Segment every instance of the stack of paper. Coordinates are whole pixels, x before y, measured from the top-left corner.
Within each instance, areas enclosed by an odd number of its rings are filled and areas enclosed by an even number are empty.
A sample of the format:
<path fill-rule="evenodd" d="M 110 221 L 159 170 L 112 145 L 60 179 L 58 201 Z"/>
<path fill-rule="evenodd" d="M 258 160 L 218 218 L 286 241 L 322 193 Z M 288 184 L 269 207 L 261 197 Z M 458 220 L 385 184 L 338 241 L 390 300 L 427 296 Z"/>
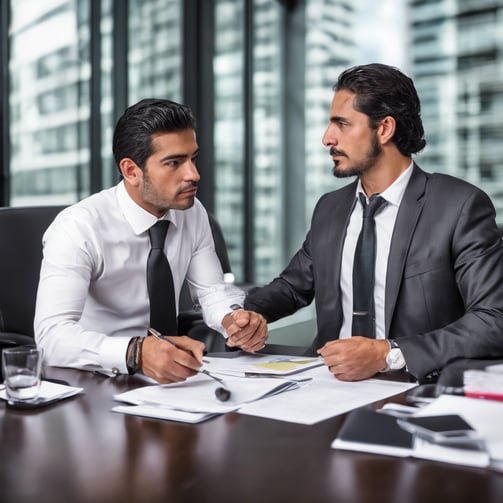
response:
<path fill-rule="evenodd" d="M 406 391 L 417 384 L 374 379 L 355 382 L 342 382 L 335 378 L 323 364 L 322 359 L 280 355 L 254 355 L 238 352 L 230 357 L 205 357 L 204 369 L 222 378 L 231 392 L 231 399 L 223 403 L 215 398 L 215 390 L 219 385 L 205 375 L 198 375 L 178 384 L 148 386 L 115 396 L 116 399 L 134 405 L 117 405 L 113 411 L 188 422 L 199 422 L 214 415 L 232 411 L 266 418 L 305 424 L 313 424 L 353 409 Z M 294 389 L 290 394 L 282 392 Z"/>
<path fill-rule="evenodd" d="M 272 378 L 246 379 L 239 377 L 227 376 L 224 383 L 231 393 L 229 400 L 224 402 L 220 401 L 216 398 L 215 391 L 219 385 L 202 373 L 183 382 L 163 385 L 146 386 L 113 396 L 116 400 L 134 405 L 134 407 L 121 405 L 115 406 L 112 411 L 189 422 L 199 422 L 212 416 L 237 410 L 244 404 L 251 402 L 298 387 L 298 383 L 287 380 Z"/>
<path fill-rule="evenodd" d="M 205 368 L 213 373 L 220 373 L 224 375 L 232 375 L 244 377 L 265 376 L 288 376 L 306 371 L 323 365 L 323 360 L 319 357 L 305 357 L 281 355 L 267 355 L 243 353 L 237 358 L 231 358 L 205 357 Z"/>

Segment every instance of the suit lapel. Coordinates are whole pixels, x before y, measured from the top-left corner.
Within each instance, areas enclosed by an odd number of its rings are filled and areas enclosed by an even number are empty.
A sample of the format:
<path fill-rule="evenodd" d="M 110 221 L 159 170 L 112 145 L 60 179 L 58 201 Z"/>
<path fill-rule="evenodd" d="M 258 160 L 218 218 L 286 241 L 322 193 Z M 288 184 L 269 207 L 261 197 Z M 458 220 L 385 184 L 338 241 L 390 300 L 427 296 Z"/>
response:
<path fill-rule="evenodd" d="M 320 250 L 324 250 L 324 260 L 320 260 L 320 284 L 316 288 L 327 289 L 330 300 L 327 305 L 322 306 L 331 321 L 325 322 L 333 328 L 322 333 L 319 331 L 311 347 L 313 351 L 329 340 L 337 339 L 342 321 L 342 303 L 340 291 L 340 278 L 343 248 L 348 224 L 356 199 L 356 191 L 357 181 L 356 181 L 328 195 L 332 198 L 324 213 L 317 216 L 324 224 L 319 226 L 324 239 L 317 240 L 316 245 Z M 313 231 L 315 226 L 313 220 Z M 319 296 L 315 301 L 318 302 Z"/>
<path fill-rule="evenodd" d="M 334 251 L 333 256 L 335 261 L 334 266 L 334 273 L 333 284 L 338 286 L 340 289 L 340 276 L 342 261 L 342 254 L 348 225 L 356 200 L 356 189 L 357 183 L 356 181 L 345 187 L 345 192 L 341 196 L 339 203 L 334 212 L 335 215 L 344 215 L 345 218 L 332 218 L 333 227 L 329 235 L 332 242 Z M 341 296 L 338 295 L 340 306 L 342 310 L 342 305 L 340 302 Z"/>
<path fill-rule="evenodd" d="M 388 336 L 392 318 L 394 311 L 404 271 L 405 264 L 411 240 L 424 204 L 424 197 L 427 181 L 427 176 L 414 162 L 413 172 L 405 192 L 399 208 L 393 232 L 388 260 L 387 270 L 385 300 L 385 326 L 386 336 Z"/>

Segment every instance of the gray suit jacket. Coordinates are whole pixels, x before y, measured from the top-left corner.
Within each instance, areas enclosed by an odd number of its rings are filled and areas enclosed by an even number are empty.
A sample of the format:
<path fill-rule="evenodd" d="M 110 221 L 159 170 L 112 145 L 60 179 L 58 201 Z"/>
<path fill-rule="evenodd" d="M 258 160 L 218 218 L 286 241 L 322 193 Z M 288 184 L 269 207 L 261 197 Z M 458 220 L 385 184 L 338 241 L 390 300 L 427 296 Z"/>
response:
<path fill-rule="evenodd" d="M 397 214 L 388 261 L 385 297 L 385 325 L 386 335 L 397 340 L 407 362 L 408 370 L 422 382 L 435 381 L 444 365 L 460 358 L 494 358 L 503 356 L 503 243 L 495 223 L 495 210 L 487 194 L 468 183 L 446 175 L 425 173 L 416 164 Z M 355 198 L 356 181 L 346 187 L 324 195 L 319 201 L 314 211 L 310 229 L 302 246 L 282 273 L 268 285 L 251 291 L 246 299 L 245 308 L 261 312 L 269 322 L 290 314 L 307 305 L 315 298 L 318 332 L 311 350 L 321 347 L 326 341 L 338 338 L 342 320 L 340 285 L 341 260 L 345 234 Z"/>

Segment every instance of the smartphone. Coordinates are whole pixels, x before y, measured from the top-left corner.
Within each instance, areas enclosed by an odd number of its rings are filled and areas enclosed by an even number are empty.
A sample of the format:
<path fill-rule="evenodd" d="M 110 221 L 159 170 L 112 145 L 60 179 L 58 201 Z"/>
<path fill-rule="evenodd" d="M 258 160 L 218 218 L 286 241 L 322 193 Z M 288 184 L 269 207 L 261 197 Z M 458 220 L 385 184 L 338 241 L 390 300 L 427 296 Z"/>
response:
<path fill-rule="evenodd" d="M 410 433 L 430 442 L 442 444 L 456 443 L 470 441 L 479 441 L 480 437 L 477 431 L 459 415 L 454 414 L 444 415 L 400 418 L 396 420 L 399 426 Z"/>

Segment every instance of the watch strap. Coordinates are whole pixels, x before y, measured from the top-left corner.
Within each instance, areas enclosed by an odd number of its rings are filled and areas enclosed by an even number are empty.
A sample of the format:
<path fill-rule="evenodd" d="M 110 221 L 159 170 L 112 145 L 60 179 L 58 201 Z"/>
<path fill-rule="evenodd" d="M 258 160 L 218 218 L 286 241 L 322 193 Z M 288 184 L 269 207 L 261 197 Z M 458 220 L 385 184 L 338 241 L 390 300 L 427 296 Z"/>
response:
<path fill-rule="evenodd" d="M 389 346 L 389 351 L 386 357 L 386 366 L 383 370 L 383 372 L 387 372 L 391 370 L 400 370 L 404 368 L 406 369 L 406 364 L 401 350 L 397 342 L 393 339 L 387 339 Z M 391 357 L 391 352 L 395 350 L 399 353 L 401 358 L 403 362 L 403 366 L 399 367 L 393 367 L 394 363 Z"/>
<path fill-rule="evenodd" d="M 387 339 L 390 346 L 390 349 L 397 348 L 399 348 L 399 346 L 397 342 L 393 339 Z"/>

